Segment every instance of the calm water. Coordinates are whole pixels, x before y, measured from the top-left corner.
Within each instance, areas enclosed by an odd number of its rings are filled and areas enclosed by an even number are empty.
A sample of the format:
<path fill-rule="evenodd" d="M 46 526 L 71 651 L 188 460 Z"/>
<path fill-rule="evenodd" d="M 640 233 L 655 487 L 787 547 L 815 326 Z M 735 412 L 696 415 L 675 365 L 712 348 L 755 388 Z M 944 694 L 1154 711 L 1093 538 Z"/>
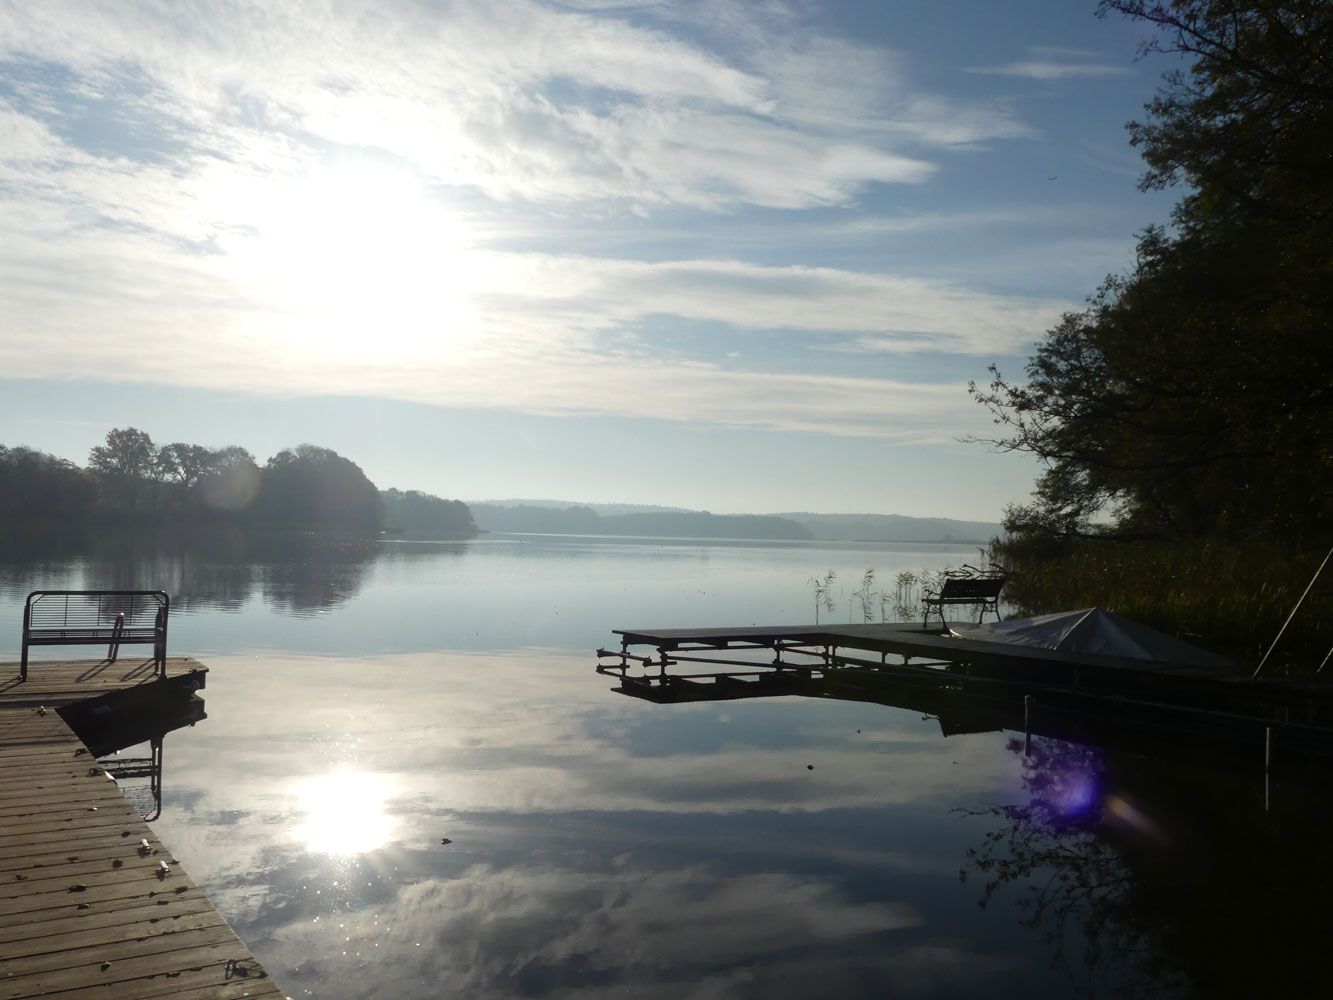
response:
<path fill-rule="evenodd" d="M 172 594 L 171 650 L 208 663 L 207 722 L 167 737 L 165 813 L 155 827 L 291 997 L 854 997 L 1304 995 L 1330 931 L 1324 899 L 1333 882 L 1325 840 L 1329 802 L 1293 776 L 1275 784 L 1267 813 L 1260 768 L 1242 774 L 1041 740 L 1027 758 L 1008 733 L 943 736 L 937 720 L 883 705 L 791 698 L 657 707 L 613 692 L 591 653 L 618 627 L 810 622 L 814 610 L 809 578 L 832 568 L 849 591 L 869 566 L 881 576 L 976 561 L 973 547 L 707 544 L 532 537 L 431 545 L 299 546 L 259 555 L 240 546 L 191 555 L 144 548 L 105 558 L 0 561 L 0 657 L 16 659 L 23 595 L 34 588 L 163 587 Z M 845 590 L 832 617 L 850 619 Z"/>

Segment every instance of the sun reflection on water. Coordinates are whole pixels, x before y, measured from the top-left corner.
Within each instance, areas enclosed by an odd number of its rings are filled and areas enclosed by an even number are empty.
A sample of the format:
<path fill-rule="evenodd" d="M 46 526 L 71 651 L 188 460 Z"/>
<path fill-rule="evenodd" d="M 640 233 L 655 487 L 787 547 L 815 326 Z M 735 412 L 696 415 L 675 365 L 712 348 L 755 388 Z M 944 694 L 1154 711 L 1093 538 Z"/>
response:
<path fill-rule="evenodd" d="M 293 835 L 312 852 L 340 856 L 364 853 L 384 845 L 389 839 L 395 820 L 384 812 L 384 805 L 392 790 L 389 781 L 381 775 L 359 772 L 337 772 L 300 782 L 295 788 L 305 820 L 293 830 Z"/>

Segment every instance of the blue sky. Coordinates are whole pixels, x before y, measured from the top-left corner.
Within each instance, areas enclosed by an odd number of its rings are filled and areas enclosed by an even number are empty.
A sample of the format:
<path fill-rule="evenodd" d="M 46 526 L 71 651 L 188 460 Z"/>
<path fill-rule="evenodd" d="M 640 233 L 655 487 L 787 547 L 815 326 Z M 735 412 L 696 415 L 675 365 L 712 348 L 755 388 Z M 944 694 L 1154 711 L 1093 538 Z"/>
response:
<path fill-rule="evenodd" d="M 630 2 L 626 0 L 345 0 L 201 2 L 0 2 L 0 443 L 36 446 L 82 463 L 110 427 L 139 426 L 160 443 L 242 444 L 259 458 L 308 440 L 357 460 L 376 483 L 472 499 L 519 496 L 668 504 L 724 511 L 849 511 L 994 519 L 1029 492 L 1036 465 L 958 440 L 991 427 L 965 390 L 993 362 L 1015 375 L 1044 330 L 1132 260 L 1135 232 L 1166 220 L 1175 194 L 1136 191 L 1141 165 L 1122 128 L 1151 97 L 1165 61 L 1135 61 L 1140 28 L 1116 17 L 1098 21 L 1094 2 Z"/>

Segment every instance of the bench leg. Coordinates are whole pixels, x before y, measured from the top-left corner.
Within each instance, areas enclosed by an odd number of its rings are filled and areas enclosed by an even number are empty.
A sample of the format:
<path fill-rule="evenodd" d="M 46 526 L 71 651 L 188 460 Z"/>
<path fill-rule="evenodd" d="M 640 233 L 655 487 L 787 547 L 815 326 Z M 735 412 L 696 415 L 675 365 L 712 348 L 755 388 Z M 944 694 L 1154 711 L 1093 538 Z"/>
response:
<path fill-rule="evenodd" d="M 28 674 L 28 646 L 25 641 L 22 646 L 21 657 L 20 682 L 26 682 Z"/>

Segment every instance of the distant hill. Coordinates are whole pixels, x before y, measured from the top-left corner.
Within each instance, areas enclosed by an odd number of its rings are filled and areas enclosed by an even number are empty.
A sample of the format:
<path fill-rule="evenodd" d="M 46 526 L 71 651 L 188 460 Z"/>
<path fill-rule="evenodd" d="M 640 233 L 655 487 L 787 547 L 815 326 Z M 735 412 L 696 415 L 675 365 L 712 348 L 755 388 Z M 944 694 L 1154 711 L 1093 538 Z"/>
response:
<path fill-rule="evenodd" d="M 861 514 L 819 514 L 800 512 L 790 512 L 776 515 L 803 525 L 815 539 L 825 540 L 926 542 L 931 541 L 986 543 L 1003 533 L 1000 523 L 895 515 Z"/>
<path fill-rule="evenodd" d="M 489 531 L 532 533 L 630 535 L 668 537 L 735 538 L 783 540 L 819 540 L 986 543 L 1001 533 L 1000 523 L 871 514 L 820 514 L 797 512 L 772 515 L 735 514 L 729 515 L 650 505 L 578 503 L 551 500 L 470 501 L 469 507 L 479 528 Z"/>
<path fill-rule="evenodd" d="M 601 515 L 611 515 L 667 512 L 696 513 L 686 508 L 656 505 L 616 503 L 596 503 L 549 499 L 511 498 L 509 499 L 492 499 L 468 501 L 469 507 L 480 505 L 507 508 L 522 507 L 564 510 L 574 507 L 589 509 Z"/>
<path fill-rule="evenodd" d="M 810 531 L 793 521 L 780 517 L 756 515 L 714 515 L 708 512 L 662 509 L 603 515 L 592 509 L 591 505 L 575 505 L 563 509 L 522 504 L 512 507 L 473 502 L 469 508 L 480 529 L 492 531 L 564 534 L 593 534 L 662 537 L 731 538 L 782 540 L 811 540 Z"/>

